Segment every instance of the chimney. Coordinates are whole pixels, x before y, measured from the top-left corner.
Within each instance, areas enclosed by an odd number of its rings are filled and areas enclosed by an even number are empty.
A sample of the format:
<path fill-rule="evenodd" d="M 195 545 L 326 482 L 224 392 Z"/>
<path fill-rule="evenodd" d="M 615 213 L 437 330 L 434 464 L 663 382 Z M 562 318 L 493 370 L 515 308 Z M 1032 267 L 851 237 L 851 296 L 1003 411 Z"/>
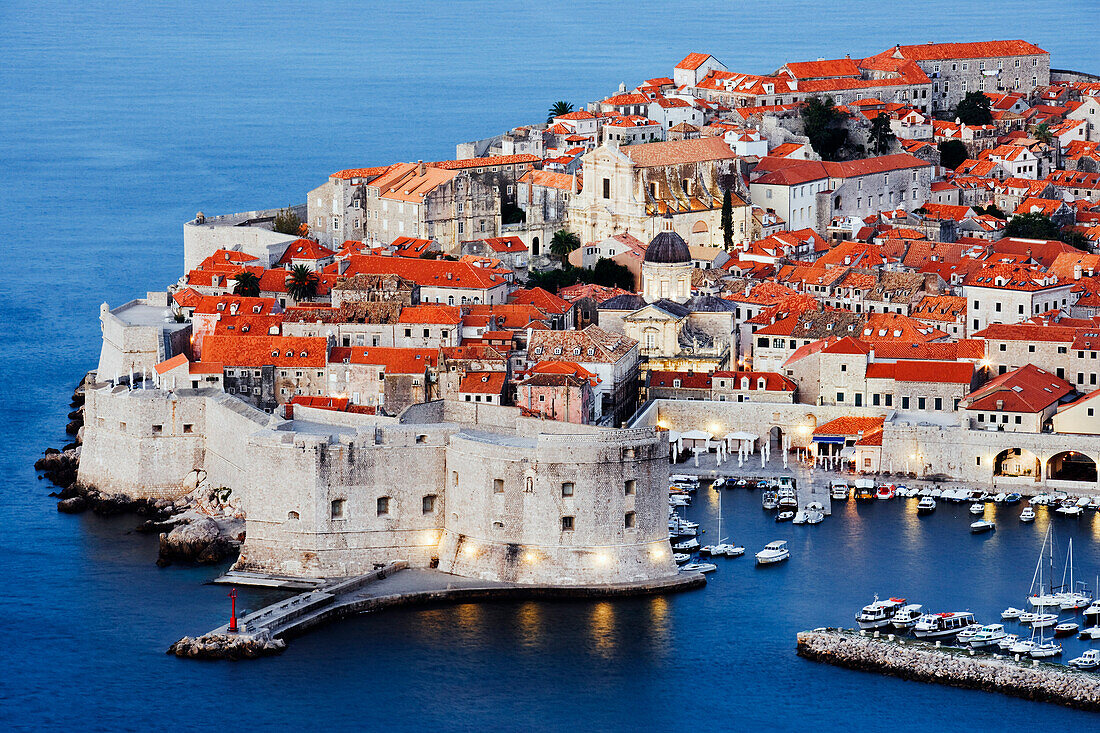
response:
<path fill-rule="evenodd" d="M 1073 276 L 1074 280 L 1080 280 L 1082 276 L 1082 265 L 1079 263 L 1074 265 Z"/>
<path fill-rule="evenodd" d="M 997 410 L 1003 410 L 1004 408 L 1004 401 L 1002 400 L 997 400 L 996 402 L 996 406 Z"/>
<path fill-rule="evenodd" d="M 417 175 L 421 177 L 425 176 L 425 166 L 423 160 L 417 160 Z"/>

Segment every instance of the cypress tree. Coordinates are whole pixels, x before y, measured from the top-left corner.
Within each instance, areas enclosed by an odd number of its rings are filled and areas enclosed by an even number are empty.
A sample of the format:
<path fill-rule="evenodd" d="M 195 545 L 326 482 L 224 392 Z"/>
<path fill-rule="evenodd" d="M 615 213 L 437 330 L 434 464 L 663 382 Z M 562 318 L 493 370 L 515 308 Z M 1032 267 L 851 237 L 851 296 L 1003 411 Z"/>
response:
<path fill-rule="evenodd" d="M 726 188 L 724 191 L 721 216 L 721 226 L 723 233 L 723 238 L 724 246 L 727 251 L 731 250 L 733 246 L 733 231 L 732 200 L 730 188 Z"/>

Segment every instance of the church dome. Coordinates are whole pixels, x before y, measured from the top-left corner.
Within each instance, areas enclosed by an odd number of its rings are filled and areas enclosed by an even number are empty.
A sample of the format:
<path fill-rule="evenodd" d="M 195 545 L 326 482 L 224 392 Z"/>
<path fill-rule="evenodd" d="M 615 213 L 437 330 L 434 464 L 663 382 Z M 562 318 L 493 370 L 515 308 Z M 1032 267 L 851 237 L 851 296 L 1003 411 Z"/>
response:
<path fill-rule="evenodd" d="M 645 252 L 644 262 L 660 264 L 686 264 L 691 262 L 692 258 L 686 242 L 675 231 L 661 231 L 653 238 Z"/>

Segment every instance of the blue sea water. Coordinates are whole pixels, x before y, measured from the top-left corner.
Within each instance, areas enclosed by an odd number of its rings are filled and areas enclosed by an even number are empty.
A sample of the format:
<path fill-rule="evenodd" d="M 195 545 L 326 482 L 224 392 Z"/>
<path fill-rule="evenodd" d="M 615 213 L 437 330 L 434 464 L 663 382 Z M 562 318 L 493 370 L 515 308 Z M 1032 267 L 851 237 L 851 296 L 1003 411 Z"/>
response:
<path fill-rule="evenodd" d="M 182 223 L 199 210 L 213 214 L 292 203 L 338 168 L 453 156 L 454 144 L 542 118 L 551 101 L 563 98 L 582 104 L 627 83 L 665 74 L 689 51 L 709 50 L 732 68 L 767 73 L 786 61 L 874 53 L 895 43 L 1023 37 L 1050 50 L 1054 67 L 1100 71 L 1096 0 L 1064 0 L 1055 5 L 1024 0 L 818 3 L 799 0 L 653 3 L 563 2 L 314 3 L 1 0 L 0 19 L 0 236 L 7 265 L 0 269 L 0 423 L 4 428 L 0 501 L 0 725 L 15 730 L 134 730 L 162 724 L 178 730 L 384 727 L 396 730 L 532 730 L 925 728 L 930 730 L 1079 729 L 1098 718 L 1062 708 L 817 666 L 793 656 L 797 629 L 843 623 L 874 594 L 902 594 L 935 608 L 972 608 L 984 618 L 1023 598 L 1044 528 L 1001 519 L 995 536 L 972 538 L 961 509 L 917 522 L 900 503 L 848 508 L 819 527 L 777 527 L 759 510 L 754 493 L 726 494 L 725 519 L 734 539 L 754 549 L 779 536 L 791 539 L 795 558 L 785 567 L 756 572 L 747 558 L 725 562 L 704 591 L 666 598 L 600 603 L 493 604 L 380 614 L 325 628 L 293 642 L 282 657 L 244 664 L 183 662 L 162 653 L 173 640 L 217 626 L 228 611 L 224 588 L 205 585 L 221 568 L 155 568 L 156 539 L 132 533 L 135 519 L 60 516 L 30 466 L 43 447 L 61 444 L 71 386 L 98 359 L 98 304 L 117 304 L 175 280 L 180 275 Z M 1091 513 L 1076 523 L 1055 520 L 1062 541 L 1074 535 L 1079 568 L 1088 575 L 1100 571 L 1100 519 Z M 244 604 L 255 608 L 268 596 L 250 591 Z"/>

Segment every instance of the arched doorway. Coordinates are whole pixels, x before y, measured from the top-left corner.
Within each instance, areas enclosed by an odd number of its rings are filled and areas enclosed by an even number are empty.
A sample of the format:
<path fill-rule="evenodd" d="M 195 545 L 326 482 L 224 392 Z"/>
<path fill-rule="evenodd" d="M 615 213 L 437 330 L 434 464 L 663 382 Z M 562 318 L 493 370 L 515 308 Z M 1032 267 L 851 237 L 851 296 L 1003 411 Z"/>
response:
<path fill-rule="evenodd" d="M 782 450 L 783 446 L 783 430 L 777 426 L 773 426 L 769 431 L 768 438 L 769 442 L 769 446 L 772 452 L 777 452 Z"/>
<path fill-rule="evenodd" d="M 1040 460 L 1031 452 L 1025 449 L 1011 448 L 1000 452 L 996 457 L 994 463 L 994 477 L 1016 477 L 1031 478 L 1037 482 L 1041 479 Z"/>
<path fill-rule="evenodd" d="M 533 257 L 539 255 L 539 251 L 540 241 L 538 236 L 533 236 L 531 244 L 531 253 Z"/>
<path fill-rule="evenodd" d="M 1047 464 L 1047 480 L 1076 481 L 1092 483 L 1097 483 L 1097 466 L 1094 460 L 1087 455 L 1076 451 L 1065 451 L 1050 458 Z"/>

